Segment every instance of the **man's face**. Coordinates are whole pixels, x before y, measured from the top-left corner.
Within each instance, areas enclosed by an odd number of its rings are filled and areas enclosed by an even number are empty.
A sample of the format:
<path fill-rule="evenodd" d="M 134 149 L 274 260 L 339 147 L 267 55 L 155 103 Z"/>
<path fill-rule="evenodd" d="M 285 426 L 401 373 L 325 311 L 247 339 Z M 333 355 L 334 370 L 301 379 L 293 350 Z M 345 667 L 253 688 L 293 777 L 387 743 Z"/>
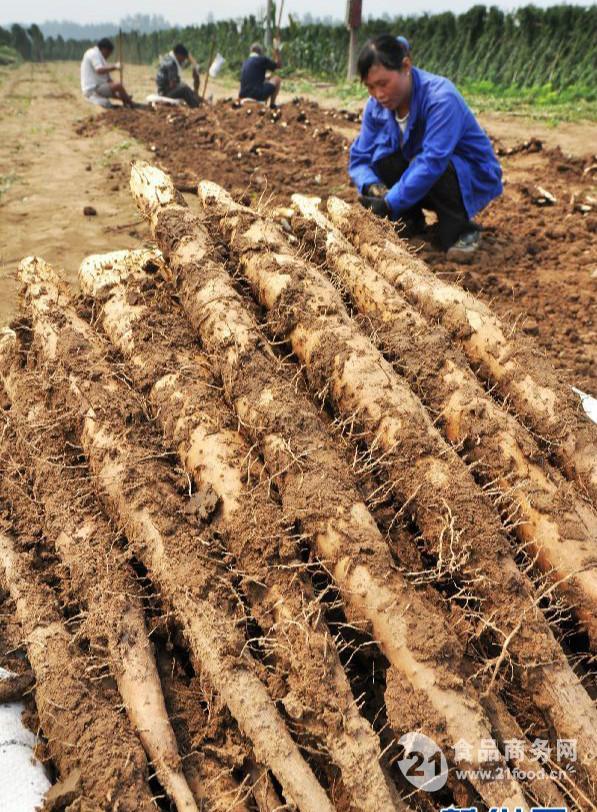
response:
<path fill-rule="evenodd" d="M 188 63 L 187 57 L 181 54 L 175 54 L 176 58 L 178 62 L 182 67 L 186 67 Z"/>
<path fill-rule="evenodd" d="M 100 51 L 106 60 L 110 57 L 112 53 L 112 49 L 111 49 L 104 47 L 100 47 Z"/>
<path fill-rule="evenodd" d="M 375 65 L 371 67 L 364 81 L 369 93 L 384 107 L 391 110 L 396 110 L 402 101 L 407 98 L 411 87 L 410 73 L 411 67 L 410 59 L 405 58 L 400 70 L 389 69 L 381 65 Z"/>

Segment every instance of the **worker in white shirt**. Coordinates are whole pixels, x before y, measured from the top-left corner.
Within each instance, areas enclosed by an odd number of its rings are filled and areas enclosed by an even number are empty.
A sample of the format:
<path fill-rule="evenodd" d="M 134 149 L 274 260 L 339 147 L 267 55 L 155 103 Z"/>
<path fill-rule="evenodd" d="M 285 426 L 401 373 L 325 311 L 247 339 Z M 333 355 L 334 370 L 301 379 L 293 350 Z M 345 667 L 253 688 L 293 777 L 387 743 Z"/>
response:
<path fill-rule="evenodd" d="M 132 97 L 126 91 L 122 83 L 111 80 L 110 72 L 120 70 L 120 62 L 109 64 L 107 60 L 114 51 L 114 45 L 108 38 L 101 38 L 96 45 L 85 52 L 81 64 L 81 87 L 83 94 L 90 102 L 105 107 L 111 107 L 110 99 L 115 98 L 120 99 L 124 105 L 130 107 L 134 106 Z"/>

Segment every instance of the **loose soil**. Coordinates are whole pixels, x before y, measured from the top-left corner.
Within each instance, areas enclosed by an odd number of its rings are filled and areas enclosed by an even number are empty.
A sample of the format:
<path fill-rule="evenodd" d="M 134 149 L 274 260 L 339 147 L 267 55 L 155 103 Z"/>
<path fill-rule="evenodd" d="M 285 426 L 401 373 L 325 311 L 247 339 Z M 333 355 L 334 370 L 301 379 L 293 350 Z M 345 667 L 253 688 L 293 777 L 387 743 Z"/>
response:
<path fill-rule="evenodd" d="M 76 267 L 87 251 L 131 247 L 149 234 L 131 204 L 127 189 L 127 163 L 136 156 L 156 159 L 175 176 L 182 188 L 190 188 L 198 177 L 219 182 L 238 196 L 287 204 L 293 191 L 355 199 L 346 174 L 347 145 L 358 130 L 358 105 L 353 102 L 343 113 L 341 101 L 326 100 L 320 107 L 308 98 L 296 103 L 283 93 L 280 118 L 255 105 L 234 110 L 228 88 L 215 81 L 209 89 L 220 101 L 210 110 L 114 111 L 106 116 L 80 98 L 76 63 L 52 63 L 44 65 L 26 65 L 9 75 L 0 88 L 0 118 L 4 135 L 0 150 L 0 199 L 2 251 L 0 258 L 0 322 L 8 320 L 16 305 L 16 264 L 23 255 L 37 252 L 66 269 L 67 278 L 74 280 Z M 457 277 L 504 316 L 523 322 L 566 381 L 597 396 L 597 364 L 595 210 L 585 213 L 574 209 L 571 196 L 578 202 L 596 194 L 594 171 L 582 172 L 593 164 L 594 128 L 589 124 L 563 123 L 554 128 L 513 115 L 488 113 L 479 118 L 504 153 L 538 137 L 544 147 L 538 152 L 523 150 L 501 156 L 506 183 L 504 195 L 478 217 L 485 230 L 485 246 L 474 265 L 464 269 L 449 262 L 426 241 L 412 241 L 436 271 Z M 143 66 L 129 66 L 128 77 L 137 98 L 152 90 L 152 72 Z M 557 197 L 555 206 L 535 206 L 526 191 L 540 185 Z M 98 210 L 96 218 L 82 215 L 86 204 Z M 98 115 L 111 126 L 97 126 Z"/>
<path fill-rule="evenodd" d="M 436 272 L 461 281 L 464 286 L 492 304 L 501 317 L 521 323 L 526 333 L 535 336 L 566 382 L 597 395 L 597 255 L 595 247 L 597 224 L 596 157 L 587 153 L 592 144 L 579 138 L 573 145 L 586 150 L 577 158 L 532 136 L 531 128 L 522 142 L 504 138 L 493 139 L 504 169 L 505 193 L 476 218 L 484 230 L 484 245 L 472 265 L 466 268 L 447 261 L 445 255 L 434 246 L 433 214 L 428 215 L 429 229 L 425 239 L 412 238 L 411 245 Z M 211 108 L 198 110 L 113 111 L 104 120 L 113 127 L 122 128 L 147 146 L 157 162 L 171 173 L 181 191 L 191 190 L 198 179 L 214 180 L 246 204 L 266 201 L 288 206 L 292 192 L 328 197 L 331 193 L 353 202 L 357 192 L 349 183 L 346 166 L 351 133 L 356 133 L 355 113 L 324 108 L 311 101 L 297 98 L 273 112 L 255 104 L 237 108 L 232 100 L 221 100 Z M 546 189 L 557 199 L 554 205 L 541 206 L 532 202 L 537 185 Z M 80 128 L 82 134 L 93 135 L 96 125 Z"/>

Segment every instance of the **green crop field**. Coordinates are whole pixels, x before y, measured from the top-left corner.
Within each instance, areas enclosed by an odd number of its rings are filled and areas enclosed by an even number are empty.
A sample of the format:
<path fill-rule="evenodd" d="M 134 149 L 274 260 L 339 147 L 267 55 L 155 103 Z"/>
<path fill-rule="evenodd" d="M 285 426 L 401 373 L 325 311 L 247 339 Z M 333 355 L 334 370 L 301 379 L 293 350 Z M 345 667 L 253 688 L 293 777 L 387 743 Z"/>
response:
<path fill-rule="evenodd" d="M 584 7 L 560 5 L 544 9 L 528 6 L 509 12 L 479 5 L 460 15 L 448 13 L 370 20 L 358 31 L 361 45 L 368 37 L 386 31 L 407 35 L 412 44 L 414 62 L 427 70 L 448 76 L 458 85 L 477 109 L 513 110 L 551 120 L 595 119 L 597 111 L 597 62 L 594 57 L 597 38 L 597 6 Z M 265 21 L 250 15 L 245 18 L 144 34 L 133 32 L 123 35 L 124 59 L 129 62 L 150 64 L 179 40 L 185 42 L 202 66 L 206 67 L 213 40 L 226 59 L 227 71 L 235 76 L 253 41 L 263 39 Z M 282 30 L 284 68 L 282 74 L 298 88 L 322 79 L 334 86 L 333 94 L 350 99 L 362 93 L 358 85 L 346 85 L 343 81 L 346 71 L 348 32 L 342 24 L 301 24 L 290 17 L 289 25 Z M 89 42 L 58 37 L 45 38 L 37 25 L 26 29 L 16 25 L 9 30 L 0 29 L 0 46 L 28 61 L 78 59 Z"/>

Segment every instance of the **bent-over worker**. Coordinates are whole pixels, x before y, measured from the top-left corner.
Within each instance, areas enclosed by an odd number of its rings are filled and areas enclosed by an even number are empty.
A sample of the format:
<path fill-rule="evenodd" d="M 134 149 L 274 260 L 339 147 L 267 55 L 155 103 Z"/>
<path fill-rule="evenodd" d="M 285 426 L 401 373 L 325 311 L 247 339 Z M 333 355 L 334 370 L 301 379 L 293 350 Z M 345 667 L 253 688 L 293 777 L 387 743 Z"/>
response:
<path fill-rule="evenodd" d="M 159 95 L 170 98 L 184 100 L 189 107 L 194 108 L 199 107 L 200 101 L 197 90 L 199 86 L 199 69 L 197 63 L 183 44 L 179 42 L 160 62 L 156 76 L 157 91 Z M 182 69 L 191 63 L 195 90 L 182 80 Z"/>
<path fill-rule="evenodd" d="M 501 168 L 488 137 L 456 88 L 448 79 L 414 67 L 404 45 L 391 35 L 383 34 L 371 40 L 363 47 L 358 60 L 359 73 L 371 96 L 365 108 L 361 130 L 350 150 L 349 174 L 361 194 L 360 202 L 378 215 L 405 221 L 408 236 L 425 228 L 423 208 L 437 212 L 440 243 L 451 259 L 464 260 L 472 255 L 480 244 L 479 228 L 471 219 L 502 191 Z"/>

